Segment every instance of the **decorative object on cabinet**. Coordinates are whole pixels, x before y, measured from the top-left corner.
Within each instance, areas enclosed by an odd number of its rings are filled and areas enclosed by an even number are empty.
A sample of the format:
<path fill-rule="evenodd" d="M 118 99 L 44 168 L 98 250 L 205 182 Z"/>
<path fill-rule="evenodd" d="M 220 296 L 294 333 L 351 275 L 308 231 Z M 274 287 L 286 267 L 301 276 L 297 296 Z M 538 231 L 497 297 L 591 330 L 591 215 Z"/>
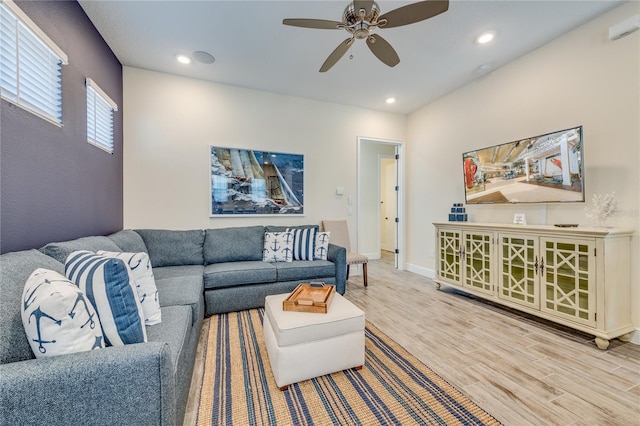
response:
<path fill-rule="evenodd" d="M 466 210 L 462 203 L 454 203 L 452 207 L 451 208 L 451 212 L 449 215 L 449 221 L 458 221 L 458 222 L 462 221 L 466 222 L 468 220 L 468 216 L 467 215 Z"/>
<path fill-rule="evenodd" d="M 524 213 L 515 213 L 514 216 L 513 223 L 517 225 L 527 225 L 526 216 Z"/>
<path fill-rule="evenodd" d="M 300 154 L 279 153 L 270 151 L 241 149 L 210 146 L 210 216 L 251 215 L 304 215 L 304 156 Z"/>
<path fill-rule="evenodd" d="M 631 230 L 594 228 L 562 228 L 551 226 L 501 224 L 457 223 L 434 223 L 436 230 L 436 285 L 446 284 L 482 298 L 594 335 L 596 345 L 601 349 L 607 349 L 610 339 L 628 340 L 633 329 L 631 321 L 630 256 Z"/>
<path fill-rule="evenodd" d="M 599 194 L 593 194 L 591 205 L 585 207 L 586 216 L 598 226 L 605 226 L 606 220 L 614 214 L 617 210 L 617 202 L 615 199 L 615 192 L 603 195 Z"/>

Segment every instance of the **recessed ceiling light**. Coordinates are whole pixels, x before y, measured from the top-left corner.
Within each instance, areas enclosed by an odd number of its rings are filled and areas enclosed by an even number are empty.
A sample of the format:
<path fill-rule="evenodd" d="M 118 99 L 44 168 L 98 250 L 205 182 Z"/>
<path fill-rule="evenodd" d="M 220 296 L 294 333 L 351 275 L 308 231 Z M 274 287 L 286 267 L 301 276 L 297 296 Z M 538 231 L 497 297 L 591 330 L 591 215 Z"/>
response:
<path fill-rule="evenodd" d="M 183 64 L 190 64 L 192 61 L 190 57 L 185 55 L 178 55 L 176 58 L 178 62 L 182 63 Z"/>
<path fill-rule="evenodd" d="M 392 104 L 396 102 L 396 98 L 392 97 L 388 97 L 390 98 L 385 99 L 385 102 L 388 104 Z"/>
<path fill-rule="evenodd" d="M 476 43 L 481 44 L 485 44 L 491 42 L 495 37 L 496 33 L 493 31 L 489 31 L 481 34 L 476 38 Z"/>

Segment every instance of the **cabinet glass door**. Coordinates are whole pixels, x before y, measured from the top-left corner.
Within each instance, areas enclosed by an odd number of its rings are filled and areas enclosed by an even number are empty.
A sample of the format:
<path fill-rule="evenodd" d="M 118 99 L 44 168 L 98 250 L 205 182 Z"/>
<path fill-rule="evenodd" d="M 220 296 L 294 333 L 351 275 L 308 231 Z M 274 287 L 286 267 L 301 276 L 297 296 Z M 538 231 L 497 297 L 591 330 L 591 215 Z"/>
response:
<path fill-rule="evenodd" d="M 492 242 L 493 234 L 477 233 L 464 233 L 464 272 L 463 285 L 472 287 L 477 290 L 490 294 L 494 293 L 492 265 L 491 260 L 493 255 L 492 250 Z"/>
<path fill-rule="evenodd" d="M 595 265 L 594 242 L 589 240 L 575 240 L 542 238 L 541 243 L 543 250 L 544 263 L 542 273 L 542 311 L 590 326 L 596 326 L 595 313 L 595 291 L 591 287 L 595 281 Z"/>
<path fill-rule="evenodd" d="M 538 255 L 538 238 L 520 235 L 500 234 L 499 257 L 499 298 L 533 308 L 539 309 L 538 273 L 540 262 Z"/>
<path fill-rule="evenodd" d="M 460 251 L 461 243 L 461 238 L 462 232 L 458 230 L 440 229 L 438 235 L 438 253 L 439 257 L 438 268 L 438 274 L 440 278 L 446 279 L 459 284 L 461 277 L 461 255 Z"/>

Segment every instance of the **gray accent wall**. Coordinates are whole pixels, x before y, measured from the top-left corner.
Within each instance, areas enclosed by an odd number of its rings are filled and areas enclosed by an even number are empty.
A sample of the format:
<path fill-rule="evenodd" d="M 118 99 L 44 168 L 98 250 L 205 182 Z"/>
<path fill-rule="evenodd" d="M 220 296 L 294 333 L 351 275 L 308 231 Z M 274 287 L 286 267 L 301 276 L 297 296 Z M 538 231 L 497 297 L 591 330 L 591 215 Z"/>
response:
<path fill-rule="evenodd" d="M 16 1 L 17 5 L 67 54 L 70 63 L 62 68 L 63 106 L 63 127 L 58 127 L 19 107 L 2 99 L 0 106 L 0 253 L 39 247 L 48 242 L 66 240 L 89 235 L 103 235 L 123 229 L 123 148 L 122 111 L 123 97 L 122 66 L 76 1 Z M 112 155 L 86 142 L 86 97 L 85 80 L 90 77 L 119 105 L 115 117 L 115 149 Z"/>

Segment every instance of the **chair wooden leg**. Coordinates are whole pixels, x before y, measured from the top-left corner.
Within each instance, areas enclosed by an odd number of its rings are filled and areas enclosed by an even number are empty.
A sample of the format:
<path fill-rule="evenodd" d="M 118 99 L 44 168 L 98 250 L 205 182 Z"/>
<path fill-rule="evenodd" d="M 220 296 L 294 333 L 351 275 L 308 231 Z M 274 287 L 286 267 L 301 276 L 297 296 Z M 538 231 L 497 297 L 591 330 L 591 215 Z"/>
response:
<path fill-rule="evenodd" d="M 347 266 L 346 280 L 350 279 L 349 278 L 350 269 L 350 265 L 348 263 Z"/>
<path fill-rule="evenodd" d="M 367 265 L 367 263 L 364 263 L 363 266 L 363 276 L 364 286 L 367 287 L 368 285 Z"/>

